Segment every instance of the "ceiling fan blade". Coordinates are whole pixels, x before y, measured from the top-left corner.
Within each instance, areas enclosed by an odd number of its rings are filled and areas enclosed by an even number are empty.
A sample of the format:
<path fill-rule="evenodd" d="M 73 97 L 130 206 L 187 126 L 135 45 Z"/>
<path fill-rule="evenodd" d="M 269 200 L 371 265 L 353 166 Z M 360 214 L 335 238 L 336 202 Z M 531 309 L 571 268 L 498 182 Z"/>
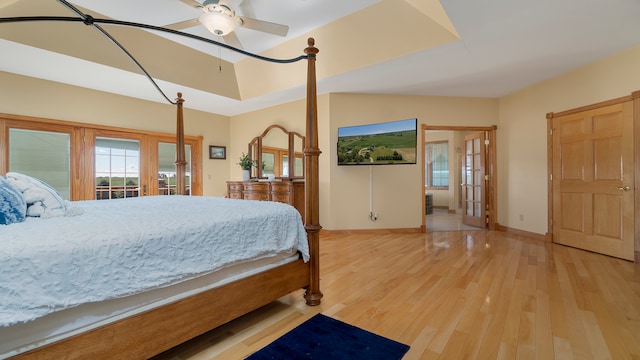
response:
<path fill-rule="evenodd" d="M 181 30 L 200 25 L 200 23 L 197 18 L 187 20 L 167 25 L 163 26 L 166 28 L 174 30 Z"/>
<path fill-rule="evenodd" d="M 250 18 L 242 16 L 241 18 L 243 21 L 243 27 L 254 30 L 268 33 L 281 36 L 286 36 L 288 32 L 289 27 L 285 25 L 264 21 Z"/>
<path fill-rule="evenodd" d="M 249 17 L 254 18 L 256 17 L 255 12 L 252 5 L 250 1 L 243 1 L 236 7 L 237 9 L 236 13 L 240 16 L 245 16 Z"/>
<path fill-rule="evenodd" d="M 194 0 L 179 0 L 186 4 L 195 8 L 202 8 L 203 6 L 202 4 Z"/>
<path fill-rule="evenodd" d="M 228 45 L 239 49 L 243 49 L 242 44 L 234 31 L 223 36 L 224 42 Z"/>

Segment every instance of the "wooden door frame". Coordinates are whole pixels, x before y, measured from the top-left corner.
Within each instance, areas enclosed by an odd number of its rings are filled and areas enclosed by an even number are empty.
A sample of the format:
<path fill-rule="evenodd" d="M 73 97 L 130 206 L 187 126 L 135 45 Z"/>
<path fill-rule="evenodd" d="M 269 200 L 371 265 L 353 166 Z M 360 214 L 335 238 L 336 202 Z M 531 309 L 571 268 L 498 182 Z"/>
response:
<path fill-rule="evenodd" d="M 636 141 L 640 140 L 640 91 L 634 91 L 630 95 L 572 109 L 555 113 L 551 112 L 546 114 L 547 124 L 547 149 L 548 171 L 547 177 L 548 185 L 548 196 L 547 200 L 548 206 L 548 229 L 545 237 L 547 241 L 553 242 L 553 205 L 552 201 L 553 187 L 551 179 L 553 160 L 552 131 L 552 123 L 554 118 L 617 104 L 629 101 L 633 101 L 633 107 L 634 165 L 634 184 L 635 190 L 634 206 L 635 218 L 640 212 L 640 146 L 635 146 Z M 636 220 L 634 226 L 634 259 L 636 263 L 640 263 L 640 221 Z"/>
<path fill-rule="evenodd" d="M 489 178 L 486 189 L 486 199 L 489 210 L 489 215 L 486 229 L 492 230 L 496 230 L 497 218 L 497 163 L 496 144 L 497 138 L 496 134 L 497 130 L 497 125 L 487 126 L 440 126 L 421 124 L 421 156 L 418 157 L 422 159 L 421 166 L 422 180 L 421 184 L 422 218 L 421 232 L 426 233 L 426 207 L 424 191 L 425 178 L 424 153 L 424 149 L 426 141 L 425 131 L 433 130 L 454 131 L 482 131 L 487 132 L 489 143 L 486 156 L 486 161 L 485 165 Z"/>

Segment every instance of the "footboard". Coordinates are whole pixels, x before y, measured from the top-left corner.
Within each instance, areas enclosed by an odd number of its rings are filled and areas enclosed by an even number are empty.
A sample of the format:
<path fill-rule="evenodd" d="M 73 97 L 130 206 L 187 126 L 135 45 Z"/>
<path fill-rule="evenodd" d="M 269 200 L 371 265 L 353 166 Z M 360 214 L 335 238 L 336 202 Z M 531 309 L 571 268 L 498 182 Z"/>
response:
<path fill-rule="evenodd" d="M 129 359 L 147 359 L 230 321 L 271 302 L 286 294 L 309 285 L 309 264 L 299 260 L 272 269 L 184 299 L 101 327 L 16 356 L 11 359 L 86 359 L 90 358 Z"/>

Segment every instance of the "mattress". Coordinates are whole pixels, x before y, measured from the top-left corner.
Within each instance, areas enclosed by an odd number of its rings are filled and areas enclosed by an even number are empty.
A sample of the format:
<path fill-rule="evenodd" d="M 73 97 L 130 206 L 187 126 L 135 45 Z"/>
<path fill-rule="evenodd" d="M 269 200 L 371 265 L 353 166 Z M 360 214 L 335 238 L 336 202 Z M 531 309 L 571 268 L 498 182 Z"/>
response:
<path fill-rule="evenodd" d="M 0 349 L 0 355 L 28 344 L 39 344 L 41 340 L 69 333 L 69 328 L 83 327 L 129 310 L 129 304 L 120 302 L 144 293 L 152 299 L 142 300 L 143 306 L 173 297 L 174 291 L 190 281 L 205 281 L 190 292 L 245 272 L 239 264 L 258 262 L 259 267 L 293 256 L 308 260 L 309 252 L 306 234 L 298 210 L 283 203 L 204 197 L 176 196 L 158 196 L 128 199 L 74 202 L 67 216 L 47 218 L 28 218 L 24 222 L 0 227 Z M 68 324 L 66 319 L 70 309 L 86 307 L 91 315 L 84 315 Z M 28 335 L 42 323 L 47 323 L 44 337 Z M 58 316 L 65 322 L 51 330 L 49 323 L 58 323 Z M 32 340 L 23 343 L 27 336 Z"/>
<path fill-rule="evenodd" d="M 281 265 L 299 260 L 299 254 L 291 255 L 282 254 L 274 257 L 256 260 L 234 265 L 206 275 L 170 286 L 155 289 L 131 296 L 99 302 L 85 304 L 47 315 L 30 322 L 17 324 L 7 327 L 0 327 L 0 359 L 5 359 L 18 354 L 113 322 L 126 317 L 130 316 L 183 299 L 190 296 L 203 292 Z"/>

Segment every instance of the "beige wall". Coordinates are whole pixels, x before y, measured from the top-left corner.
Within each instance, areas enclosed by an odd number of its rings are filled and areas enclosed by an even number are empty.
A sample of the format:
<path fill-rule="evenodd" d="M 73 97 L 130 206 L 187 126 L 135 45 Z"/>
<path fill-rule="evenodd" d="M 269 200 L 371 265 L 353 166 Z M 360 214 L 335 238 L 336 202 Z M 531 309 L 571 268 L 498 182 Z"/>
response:
<path fill-rule="evenodd" d="M 547 231 L 547 142 L 546 133 L 547 127 L 546 114 L 550 112 L 558 112 L 628 95 L 632 92 L 640 89 L 640 45 L 597 62 L 540 83 L 500 99 L 500 122 L 498 128 L 498 222 L 502 225 L 544 235 Z"/>
<path fill-rule="evenodd" d="M 329 133 L 324 135 L 329 137 L 330 149 L 327 157 L 330 158 L 330 191 L 329 196 L 332 200 L 330 212 L 320 223 L 327 229 L 364 229 L 419 228 L 422 224 L 422 198 L 424 191 L 422 180 L 423 153 L 418 151 L 417 165 L 371 166 L 373 181 L 373 210 L 379 214 L 379 218 L 376 222 L 369 221 L 369 167 L 338 167 L 335 158 L 338 127 L 406 119 L 411 118 L 418 118 L 418 124 L 457 126 L 490 126 L 498 123 L 498 99 L 489 99 L 449 97 L 343 94 L 331 94 L 331 119 Z"/>
<path fill-rule="evenodd" d="M 417 228 L 422 225 L 421 214 L 423 188 L 421 171 L 422 151 L 418 151 L 418 165 L 409 165 L 361 167 L 348 166 L 338 167 L 336 158 L 337 131 L 338 127 L 406 119 L 418 117 L 418 124 L 487 126 L 497 124 L 498 104 L 496 99 L 484 99 L 439 97 L 348 94 L 321 95 L 318 100 L 319 142 L 322 153 L 320 157 L 320 224 L 328 230 L 357 229 Z M 231 158 L 236 159 L 247 150 L 248 143 L 270 125 L 279 124 L 290 130 L 304 132 L 305 104 L 303 100 L 232 117 L 231 122 Z M 379 218 L 376 222 L 369 221 L 369 170 L 373 177 L 373 210 L 379 213 Z M 231 178 L 237 180 L 241 178 L 241 171 L 234 161 L 231 165 Z"/>
<path fill-rule="evenodd" d="M 373 167 L 373 209 L 380 214 L 376 222 L 369 221 L 369 167 L 337 167 L 335 159 L 338 127 L 418 117 L 420 125 L 481 126 L 497 125 L 498 224 L 538 234 L 547 233 L 547 172 L 546 113 L 561 111 L 626 95 L 640 89 L 640 47 L 635 47 L 566 74 L 545 81 L 499 99 L 351 94 L 333 94 L 322 96 L 319 104 L 321 157 L 321 224 L 327 229 L 415 228 L 420 226 L 422 184 L 420 165 L 388 166 Z M 259 131 L 246 129 L 254 122 L 260 123 L 260 131 L 277 119 L 289 118 L 286 114 L 292 106 L 298 114 L 303 110 L 303 101 L 236 117 L 244 119 L 242 124 L 232 121 L 232 144 L 236 144 L 236 128 L 242 128 L 242 132 L 255 136 Z M 250 137 L 246 134 L 240 142 L 245 150 Z M 419 151 L 418 164 L 422 164 L 423 156 Z M 303 120 L 290 118 L 293 124 Z"/>
<path fill-rule="evenodd" d="M 405 119 L 417 117 L 420 124 L 441 125 L 464 125 L 485 126 L 497 124 L 498 101 L 493 99 L 345 94 L 321 95 L 318 100 L 319 142 L 322 153 L 320 157 L 320 224 L 327 229 L 419 228 L 421 224 L 421 196 L 423 192 L 421 167 L 422 153 L 418 151 L 418 165 L 376 166 L 371 168 L 373 179 L 373 207 L 380 217 L 376 222 L 369 221 L 369 167 L 338 167 L 336 157 L 337 127 Z M 232 160 L 230 172 L 232 181 L 242 177 L 240 167 L 234 164 L 242 152 L 246 152 L 248 143 L 270 125 L 279 124 L 292 131 L 305 132 L 305 102 L 302 100 L 232 117 L 231 122 L 230 156 Z"/>
<path fill-rule="evenodd" d="M 332 94 L 319 96 L 318 103 L 320 158 L 320 223 L 327 229 L 361 229 L 416 228 L 421 225 L 422 187 L 421 166 L 424 156 L 418 151 L 418 165 L 376 166 L 371 169 L 373 176 L 373 209 L 380 214 L 376 222 L 369 221 L 369 167 L 338 167 L 335 158 L 338 127 L 418 117 L 419 124 L 461 126 L 484 126 L 497 125 L 498 189 L 498 222 L 504 226 L 540 234 L 547 232 L 547 194 L 546 113 L 561 111 L 630 94 L 640 88 L 640 45 L 584 67 L 498 99 L 350 94 Z M 0 112 L 6 113 L 169 132 L 175 132 L 175 108 L 169 105 L 132 99 L 126 97 L 0 72 Z M 236 162 L 241 152 L 246 152 L 248 142 L 270 125 L 279 124 L 290 130 L 305 133 L 305 104 L 302 100 L 229 118 L 188 109 L 188 94 L 183 94 L 187 101 L 185 105 L 185 128 L 188 135 L 204 136 L 203 154 L 208 154 L 208 145 L 227 145 L 227 160 L 210 160 L 204 155 L 204 195 L 222 196 L 226 193 L 225 181 L 241 179 L 241 171 Z"/>
<path fill-rule="evenodd" d="M 127 97 L 8 73 L 0 71 L 0 112 L 4 113 L 112 126 L 164 132 L 174 134 L 176 130 L 176 107 L 172 105 L 134 99 Z M 229 160 L 208 160 L 208 145 L 228 145 L 229 135 L 229 121 L 228 117 L 188 109 L 188 94 L 182 94 L 186 101 L 184 112 L 185 134 L 196 136 L 203 136 L 203 194 L 208 195 L 223 196 L 226 191 L 226 181 L 229 176 Z M 150 85 L 150 92 L 155 91 Z"/>

